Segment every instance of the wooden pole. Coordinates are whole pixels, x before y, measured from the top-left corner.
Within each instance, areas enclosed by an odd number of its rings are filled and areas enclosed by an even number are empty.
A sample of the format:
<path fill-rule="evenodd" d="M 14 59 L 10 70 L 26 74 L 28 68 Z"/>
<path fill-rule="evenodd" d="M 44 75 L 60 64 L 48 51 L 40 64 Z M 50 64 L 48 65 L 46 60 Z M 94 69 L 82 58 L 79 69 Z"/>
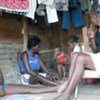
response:
<path fill-rule="evenodd" d="M 22 18 L 22 28 L 23 40 L 23 50 L 24 52 L 27 48 L 27 45 L 28 35 L 27 22 L 26 17 L 24 15 Z"/>

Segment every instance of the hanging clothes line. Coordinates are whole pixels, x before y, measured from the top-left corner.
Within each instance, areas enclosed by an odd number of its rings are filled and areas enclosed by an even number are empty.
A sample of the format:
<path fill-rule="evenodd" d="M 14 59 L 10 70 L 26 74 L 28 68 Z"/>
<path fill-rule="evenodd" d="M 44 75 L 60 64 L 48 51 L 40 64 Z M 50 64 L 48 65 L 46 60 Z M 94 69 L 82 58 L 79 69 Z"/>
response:
<path fill-rule="evenodd" d="M 74 7 L 75 6 L 78 8 L 74 10 L 73 8 L 72 13 L 71 17 L 72 16 L 74 26 L 77 27 L 84 26 L 84 21 L 82 17 L 82 13 L 80 12 L 87 12 L 87 10 L 90 10 L 90 1 L 92 0 L 0 0 L 0 10 L 2 10 L 6 12 L 9 12 L 15 14 L 19 14 L 20 16 L 20 14 L 32 19 L 33 20 L 35 19 L 35 15 L 37 10 L 40 5 L 43 5 L 45 8 L 45 13 L 47 14 L 43 15 L 47 17 L 48 24 L 49 23 L 53 23 L 58 22 L 58 16 L 57 11 L 70 12 L 69 7 L 70 6 Z M 82 7 L 77 7 L 77 3 L 78 4 L 77 2 L 79 2 L 82 4 L 80 6 Z M 68 30 L 69 28 L 69 22 L 66 24 L 68 24 L 67 27 L 64 26 L 65 30 L 67 28 Z M 76 22 L 79 17 L 81 21 L 81 24 L 80 22 L 78 23 Z M 37 12 L 44 12 L 44 8 L 42 9 L 38 9 L 41 10 Z M 67 20 L 70 20 L 68 19 L 64 18 Z M 77 15 L 78 13 L 78 17 Z M 73 17 L 74 15 L 74 19 Z M 65 15 L 66 17 L 66 14 Z"/>
<path fill-rule="evenodd" d="M 0 10 L 12 11 L 21 12 L 28 12 L 29 6 L 29 0 L 0 0 Z"/>

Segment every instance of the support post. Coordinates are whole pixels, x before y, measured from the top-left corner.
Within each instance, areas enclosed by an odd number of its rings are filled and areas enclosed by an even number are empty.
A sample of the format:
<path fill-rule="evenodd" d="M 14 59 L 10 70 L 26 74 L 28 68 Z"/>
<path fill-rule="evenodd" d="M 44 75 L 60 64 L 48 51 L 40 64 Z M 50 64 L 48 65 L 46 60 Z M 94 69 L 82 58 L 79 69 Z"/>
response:
<path fill-rule="evenodd" d="M 22 16 L 22 28 L 23 40 L 23 50 L 24 52 L 27 48 L 27 45 L 28 35 L 27 22 L 27 21 L 25 16 Z"/>

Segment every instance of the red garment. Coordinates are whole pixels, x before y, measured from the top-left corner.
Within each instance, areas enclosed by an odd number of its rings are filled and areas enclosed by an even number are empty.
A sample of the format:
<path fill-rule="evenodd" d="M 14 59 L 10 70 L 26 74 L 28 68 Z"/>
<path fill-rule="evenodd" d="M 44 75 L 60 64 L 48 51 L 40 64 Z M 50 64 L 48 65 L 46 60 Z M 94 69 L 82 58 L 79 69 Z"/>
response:
<path fill-rule="evenodd" d="M 8 10 L 12 11 L 16 11 L 21 12 L 29 9 L 29 0 L 0 0 L 0 9 L 6 10 L 10 11 Z"/>
<path fill-rule="evenodd" d="M 56 62 L 59 62 L 66 63 L 67 59 L 66 54 L 65 56 L 64 52 L 60 52 L 62 53 L 56 57 Z M 65 65 L 61 64 L 57 64 L 62 67 Z"/>

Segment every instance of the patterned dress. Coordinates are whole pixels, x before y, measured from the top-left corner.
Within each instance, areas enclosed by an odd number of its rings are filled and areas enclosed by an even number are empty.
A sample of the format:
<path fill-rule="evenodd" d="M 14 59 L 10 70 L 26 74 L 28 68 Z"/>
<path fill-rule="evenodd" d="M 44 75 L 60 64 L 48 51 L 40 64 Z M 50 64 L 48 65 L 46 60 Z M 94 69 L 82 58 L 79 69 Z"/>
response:
<path fill-rule="evenodd" d="M 21 12 L 27 12 L 29 8 L 29 0 L 0 0 L 0 10 L 12 11 Z"/>

